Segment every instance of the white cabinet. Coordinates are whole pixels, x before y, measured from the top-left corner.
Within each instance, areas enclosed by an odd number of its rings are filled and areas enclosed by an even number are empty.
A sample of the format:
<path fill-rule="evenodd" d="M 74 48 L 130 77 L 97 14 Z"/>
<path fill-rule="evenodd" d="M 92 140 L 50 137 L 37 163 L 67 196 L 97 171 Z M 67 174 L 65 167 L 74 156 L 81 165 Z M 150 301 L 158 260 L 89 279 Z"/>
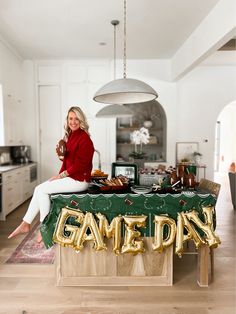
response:
<path fill-rule="evenodd" d="M 50 64 L 52 65 L 47 64 L 43 65 L 42 64 L 38 66 L 38 83 L 39 85 L 44 84 L 51 84 L 60 83 L 61 79 L 61 70 L 62 72 L 61 65 L 59 64 Z"/>
<path fill-rule="evenodd" d="M 2 206 L 1 219 L 5 219 L 6 215 L 10 213 L 13 209 L 20 205 L 22 201 L 21 184 L 22 186 L 22 171 L 21 167 L 16 169 L 2 174 Z"/>
<path fill-rule="evenodd" d="M 23 137 L 22 135 L 24 127 L 22 126 L 25 122 L 26 110 L 22 110 L 21 105 L 18 105 L 23 103 L 23 85 L 24 79 L 22 69 L 23 60 L 17 56 L 15 54 L 7 45 L 1 44 L 0 51 L 0 121 L 0 145 L 3 146 L 21 145 Z M 26 118 L 29 119 L 29 116 Z"/>
<path fill-rule="evenodd" d="M 29 165 L 21 167 L 2 173 L 2 210 L 0 213 L 0 220 L 5 220 L 7 215 L 29 198 L 30 198 L 37 183 L 36 179 L 31 183 L 30 176 L 30 168 L 33 165 Z"/>
<path fill-rule="evenodd" d="M 22 170 L 23 174 L 22 175 L 22 202 L 23 202 L 29 198 L 31 197 L 32 193 L 32 189 L 30 179 L 30 168 L 28 167 L 24 167 Z"/>
<path fill-rule="evenodd" d="M 21 100 L 14 97 L 14 95 L 10 93 L 5 94 L 3 91 L 2 105 L 3 119 L 1 127 L 2 131 L 1 129 L 0 146 L 4 146 L 23 145 L 22 122 L 23 117 L 22 116 L 23 113 L 21 109 Z"/>
<path fill-rule="evenodd" d="M 36 164 L 31 165 L 26 166 L 22 169 L 23 173 L 22 180 L 22 188 L 23 186 L 22 193 L 22 202 L 26 201 L 28 199 L 32 196 L 34 189 L 35 188 L 37 184 L 37 180 L 34 178 L 35 179 L 31 180 L 31 168 L 36 166 Z"/>

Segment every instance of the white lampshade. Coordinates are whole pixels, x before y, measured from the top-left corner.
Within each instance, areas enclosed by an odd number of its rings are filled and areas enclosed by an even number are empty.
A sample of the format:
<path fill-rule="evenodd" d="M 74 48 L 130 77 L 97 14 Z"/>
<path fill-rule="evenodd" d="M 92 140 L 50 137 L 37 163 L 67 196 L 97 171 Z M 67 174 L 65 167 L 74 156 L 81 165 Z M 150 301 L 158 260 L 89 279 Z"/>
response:
<path fill-rule="evenodd" d="M 109 105 L 100 110 L 96 115 L 96 117 L 103 118 L 112 118 L 125 117 L 129 117 L 133 116 L 133 112 L 129 109 L 126 107 L 122 105 L 118 105 L 114 104 L 113 105 Z"/>
<path fill-rule="evenodd" d="M 158 96 L 156 92 L 152 87 L 145 83 L 139 80 L 128 78 L 124 78 L 120 79 L 117 79 L 110 82 L 105 85 L 97 91 L 93 98 L 96 102 L 111 104 L 124 104 L 138 103 L 150 101 L 156 99 Z"/>

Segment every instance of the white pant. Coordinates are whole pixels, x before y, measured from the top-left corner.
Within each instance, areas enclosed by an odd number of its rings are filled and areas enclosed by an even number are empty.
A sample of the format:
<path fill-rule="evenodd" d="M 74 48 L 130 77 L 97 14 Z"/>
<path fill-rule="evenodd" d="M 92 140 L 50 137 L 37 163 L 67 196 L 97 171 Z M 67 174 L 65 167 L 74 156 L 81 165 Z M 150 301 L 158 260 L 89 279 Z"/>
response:
<path fill-rule="evenodd" d="M 83 182 L 75 180 L 69 177 L 64 178 L 51 181 L 47 181 L 38 185 L 35 189 L 30 203 L 27 211 L 23 219 L 27 223 L 31 224 L 36 215 L 40 212 L 40 221 L 42 222 L 50 210 L 50 204 L 51 206 L 50 198 L 50 194 L 55 193 L 72 192 L 80 192 L 86 190 L 88 187 L 88 182 L 83 181 Z"/>

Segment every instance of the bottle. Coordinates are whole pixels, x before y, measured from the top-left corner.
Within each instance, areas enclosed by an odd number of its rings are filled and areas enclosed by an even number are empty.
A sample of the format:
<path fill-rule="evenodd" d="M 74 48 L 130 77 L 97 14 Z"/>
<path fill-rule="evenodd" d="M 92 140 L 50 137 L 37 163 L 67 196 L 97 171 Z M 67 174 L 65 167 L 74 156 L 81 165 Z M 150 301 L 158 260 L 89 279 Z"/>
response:
<path fill-rule="evenodd" d="M 170 177 L 170 184 L 172 185 L 176 183 L 178 181 L 177 172 L 176 170 L 173 170 Z"/>
<path fill-rule="evenodd" d="M 186 186 L 189 188 L 194 188 L 196 183 L 195 180 L 195 176 L 194 174 L 190 172 L 190 174 L 189 172 L 186 176 Z"/>

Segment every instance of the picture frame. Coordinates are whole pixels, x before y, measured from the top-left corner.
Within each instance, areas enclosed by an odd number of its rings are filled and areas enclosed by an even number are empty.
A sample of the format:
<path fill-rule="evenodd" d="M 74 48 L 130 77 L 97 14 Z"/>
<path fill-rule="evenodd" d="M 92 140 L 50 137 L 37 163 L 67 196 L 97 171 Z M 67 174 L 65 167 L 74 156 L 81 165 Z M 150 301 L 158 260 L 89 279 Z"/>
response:
<path fill-rule="evenodd" d="M 177 142 L 176 145 L 176 164 L 178 164 L 184 161 L 187 162 L 193 162 L 193 153 L 199 151 L 199 142 Z"/>

